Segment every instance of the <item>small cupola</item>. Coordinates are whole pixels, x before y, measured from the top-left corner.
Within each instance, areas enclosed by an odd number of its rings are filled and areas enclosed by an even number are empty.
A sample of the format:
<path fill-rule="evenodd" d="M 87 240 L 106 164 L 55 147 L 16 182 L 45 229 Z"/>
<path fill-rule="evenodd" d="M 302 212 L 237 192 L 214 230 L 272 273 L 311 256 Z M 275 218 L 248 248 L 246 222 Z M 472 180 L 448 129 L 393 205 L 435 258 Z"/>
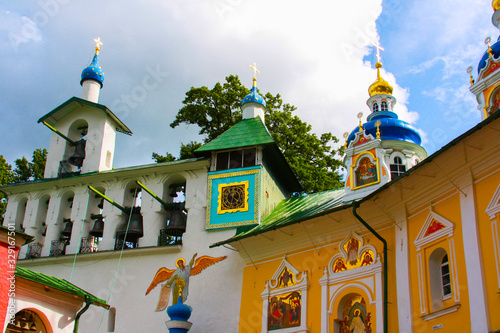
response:
<path fill-rule="evenodd" d="M 257 91 L 257 81 L 256 74 L 259 73 L 255 64 L 249 66 L 254 72 L 253 85 L 251 89 L 249 94 L 241 101 L 242 117 L 244 119 L 252 119 L 258 116 L 264 124 L 265 119 L 265 115 L 266 103 L 264 99 Z"/>
<path fill-rule="evenodd" d="M 82 85 L 82 98 L 95 103 L 98 103 L 100 89 L 102 88 L 104 79 L 104 74 L 99 64 L 99 55 L 100 47 L 102 43 L 99 38 L 94 40 L 96 44 L 94 56 L 90 65 L 83 69 L 81 76 L 80 84 Z"/>

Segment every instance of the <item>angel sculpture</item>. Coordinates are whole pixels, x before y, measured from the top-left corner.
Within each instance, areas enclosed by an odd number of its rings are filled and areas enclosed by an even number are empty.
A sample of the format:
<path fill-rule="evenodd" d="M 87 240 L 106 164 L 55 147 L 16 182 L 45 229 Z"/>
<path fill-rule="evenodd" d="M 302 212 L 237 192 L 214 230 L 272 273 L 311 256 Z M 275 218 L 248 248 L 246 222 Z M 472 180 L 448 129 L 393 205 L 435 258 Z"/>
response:
<path fill-rule="evenodd" d="M 227 256 L 218 257 L 202 256 L 196 259 L 197 253 L 193 255 L 193 256 L 189 264 L 186 267 L 184 258 L 179 258 L 176 263 L 177 269 L 170 269 L 163 267 L 158 270 L 154 278 L 146 292 L 146 295 L 159 284 L 166 281 L 166 283 L 162 286 L 157 307 L 155 311 L 162 311 L 167 307 L 171 291 L 173 296 L 172 305 L 176 304 L 181 294 L 182 296 L 182 301 L 185 302 L 188 296 L 189 281 L 189 277 L 199 274 L 206 268 L 227 258 Z M 183 287 L 177 281 L 182 280 L 186 283 Z"/>

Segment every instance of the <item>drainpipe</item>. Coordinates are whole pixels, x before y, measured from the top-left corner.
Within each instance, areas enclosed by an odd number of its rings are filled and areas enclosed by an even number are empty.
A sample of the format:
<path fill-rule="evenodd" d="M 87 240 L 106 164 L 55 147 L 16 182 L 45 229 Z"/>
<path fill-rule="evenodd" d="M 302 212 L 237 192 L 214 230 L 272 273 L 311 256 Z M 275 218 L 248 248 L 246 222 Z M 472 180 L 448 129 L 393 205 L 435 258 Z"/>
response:
<path fill-rule="evenodd" d="M 78 312 L 75 318 L 75 321 L 73 333 L 77 333 L 78 332 L 79 320 L 82 315 L 87 311 L 92 303 L 92 302 L 89 297 L 85 297 L 85 301 L 86 305 Z"/>
<path fill-rule="evenodd" d="M 388 272 L 387 266 L 388 268 L 387 259 L 387 244 L 386 240 L 377 233 L 356 211 L 359 206 L 359 202 L 353 202 L 353 213 L 356 218 L 376 237 L 383 243 L 383 258 L 384 256 L 383 265 L 383 308 L 384 314 L 383 319 L 384 329 L 384 333 L 388 332 L 388 299 L 387 297 L 388 293 L 388 277 L 387 270 Z"/>

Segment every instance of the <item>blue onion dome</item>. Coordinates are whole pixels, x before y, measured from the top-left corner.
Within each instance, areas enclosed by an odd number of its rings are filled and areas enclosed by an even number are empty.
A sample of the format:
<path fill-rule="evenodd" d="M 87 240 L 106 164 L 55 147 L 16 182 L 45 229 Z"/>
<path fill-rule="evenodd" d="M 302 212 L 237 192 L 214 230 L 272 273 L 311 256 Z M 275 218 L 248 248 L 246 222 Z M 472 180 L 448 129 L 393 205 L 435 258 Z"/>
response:
<path fill-rule="evenodd" d="M 250 92 L 241 102 L 241 106 L 248 103 L 257 103 L 263 105 L 265 108 L 266 104 L 266 103 L 264 99 L 257 91 L 257 90 L 255 83 Z"/>
<path fill-rule="evenodd" d="M 96 47 L 96 52 L 91 63 L 88 67 L 84 68 L 81 75 L 81 83 L 82 85 L 85 80 L 94 80 L 98 82 L 102 89 L 104 78 L 104 74 L 99 64 L 99 51 Z"/>
<path fill-rule="evenodd" d="M 401 141 L 410 142 L 421 146 L 421 139 L 420 135 L 415 128 L 406 122 L 398 119 L 396 113 L 389 111 L 381 111 L 373 113 L 367 118 L 368 122 L 362 125 L 365 133 L 366 134 L 371 134 L 375 139 L 377 136 L 377 121 L 380 121 L 379 129 L 380 133 L 380 139 L 384 140 Z M 351 141 L 355 139 L 355 134 L 360 131 L 358 126 L 350 134 L 347 140 L 347 144 L 349 145 Z"/>
<path fill-rule="evenodd" d="M 489 51 L 490 53 L 490 49 L 488 49 L 483 55 L 478 65 L 478 74 L 480 73 L 483 68 L 485 68 L 487 64 L 487 60 L 490 56 Z M 495 44 L 494 43 L 491 47 L 492 57 L 497 60 L 500 56 L 500 36 L 499 39 Z"/>
<path fill-rule="evenodd" d="M 171 320 L 183 321 L 187 321 L 190 317 L 191 316 L 192 308 L 182 303 L 182 296 L 179 296 L 178 302 L 167 309 L 167 313 Z"/>

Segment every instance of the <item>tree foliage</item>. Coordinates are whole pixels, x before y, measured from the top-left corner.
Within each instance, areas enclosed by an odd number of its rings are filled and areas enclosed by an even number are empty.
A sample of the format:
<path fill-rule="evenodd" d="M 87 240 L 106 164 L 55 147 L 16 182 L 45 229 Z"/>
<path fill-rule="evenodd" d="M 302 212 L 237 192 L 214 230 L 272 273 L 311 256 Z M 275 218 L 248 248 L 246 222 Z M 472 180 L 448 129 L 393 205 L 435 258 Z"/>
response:
<path fill-rule="evenodd" d="M 312 132 L 312 127 L 294 114 L 296 107 L 284 102 L 279 94 L 275 95 L 266 92 L 264 96 L 267 104 L 265 122 L 269 131 L 306 192 L 310 193 L 337 188 L 343 186 L 338 170 L 342 166 L 342 162 L 337 156 L 342 154 L 342 148 L 336 149 L 331 146 L 339 140 L 331 133 L 324 133 L 319 136 Z M 249 92 L 236 75 L 229 75 L 223 84 L 218 83 L 211 89 L 204 86 L 197 88 L 193 87 L 186 93 L 186 97 L 183 102 L 184 106 L 179 111 L 170 126 L 174 128 L 182 124 L 194 124 L 200 127 L 200 134 L 204 136 L 204 143 L 209 142 L 241 120 L 240 102 Z"/>
<path fill-rule="evenodd" d="M 26 181 L 43 179 L 43 175 L 45 167 L 47 155 L 47 150 L 38 148 L 33 153 L 31 163 L 24 157 L 14 160 L 15 167 L 13 170 L 11 166 L 1 154 L 0 156 L 0 186 L 7 185 L 13 183 L 26 182 Z M 7 204 L 7 196 L 2 192 L 0 192 L 0 222 L 3 223 L 4 215 Z"/>

